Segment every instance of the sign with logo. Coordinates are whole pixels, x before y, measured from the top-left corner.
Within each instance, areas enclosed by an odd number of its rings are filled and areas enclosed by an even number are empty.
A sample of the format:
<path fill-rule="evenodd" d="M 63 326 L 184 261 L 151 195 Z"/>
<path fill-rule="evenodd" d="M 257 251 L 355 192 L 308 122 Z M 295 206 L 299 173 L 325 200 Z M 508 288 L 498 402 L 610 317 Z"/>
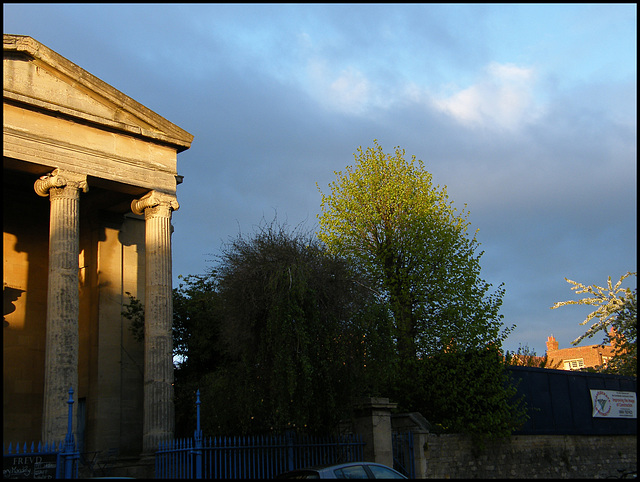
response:
<path fill-rule="evenodd" d="M 591 389 L 592 409 L 592 417 L 597 418 L 637 418 L 637 395 L 635 392 L 603 390 Z"/>

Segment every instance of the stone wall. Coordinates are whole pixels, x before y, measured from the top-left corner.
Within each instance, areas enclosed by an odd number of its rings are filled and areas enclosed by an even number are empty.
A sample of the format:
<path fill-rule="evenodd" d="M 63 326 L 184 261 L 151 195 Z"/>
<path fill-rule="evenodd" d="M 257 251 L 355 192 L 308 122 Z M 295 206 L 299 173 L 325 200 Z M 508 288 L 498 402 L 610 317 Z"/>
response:
<path fill-rule="evenodd" d="M 489 443 L 484 451 L 475 455 L 470 439 L 464 435 L 420 433 L 415 440 L 417 478 L 603 478 L 620 476 L 618 470 L 637 471 L 637 435 L 516 435 L 503 442 Z"/>

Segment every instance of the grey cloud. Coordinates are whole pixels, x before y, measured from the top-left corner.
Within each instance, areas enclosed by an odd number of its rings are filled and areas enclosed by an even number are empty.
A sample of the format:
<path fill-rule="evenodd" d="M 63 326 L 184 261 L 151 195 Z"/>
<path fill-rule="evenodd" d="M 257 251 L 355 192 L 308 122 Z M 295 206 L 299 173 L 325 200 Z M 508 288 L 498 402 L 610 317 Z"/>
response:
<path fill-rule="evenodd" d="M 305 221 L 312 226 L 320 209 L 316 181 L 324 191 L 335 176 L 333 172 L 353 163 L 353 152 L 377 139 L 388 153 L 397 145 L 424 161 L 436 184 L 446 185 L 457 208 L 467 203 L 484 252 L 482 275 L 495 286 L 505 282 L 504 322 L 519 324 L 506 346 L 512 350 L 525 343 L 543 354 L 546 337 L 553 332 L 563 347 L 583 332 L 581 311 L 570 308 L 548 310 L 555 301 L 572 298 L 564 276 L 587 283 L 602 283 L 635 268 L 637 239 L 636 96 L 636 79 L 607 85 L 588 82 L 570 92 L 548 78 L 540 86 L 546 93 L 547 113 L 522 130 L 506 133 L 491 129 L 467 128 L 426 104 L 403 98 L 384 107 L 372 107 L 363 117 L 330 111 L 322 100 L 314 99 L 296 79 L 281 75 L 284 67 L 303 64 L 303 51 L 287 51 L 287 42 L 306 25 L 329 23 L 335 39 L 320 46 L 322 55 L 337 66 L 380 54 L 370 62 L 372 71 L 385 74 L 381 92 L 406 74 L 394 72 L 402 60 L 413 59 L 438 84 L 442 59 L 478 70 L 492 58 L 481 38 L 488 25 L 484 6 L 460 9 L 476 43 L 472 45 L 459 36 L 437 6 L 400 6 L 397 15 L 381 15 L 379 6 L 354 10 L 355 6 L 251 9 L 232 5 L 204 5 L 196 17 L 177 6 L 158 6 L 155 15 L 145 6 L 39 6 L 5 5 L 5 29 L 10 33 L 30 35 L 196 136 L 192 148 L 178 156 L 178 172 L 186 177 L 178 192 L 181 208 L 174 214 L 174 275 L 201 273 L 225 240 L 275 215 L 292 226 Z M 256 45 L 247 53 L 242 44 L 225 37 L 228 29 L 249 27 L 260 20 L 287 28 L 267 40 L 278 47 L 283 55 L 271 64 Z M 79 15 L 87 11 L 105 21 L 86 25 Z M 383 38 L 384 29 L 405 29 L 390 40 Z M 391 45 L 399 58 L 385 57 L 383 48 Z M 287 15 L 297 19 L 296 28 L 284 26 Z M 256 12 L 256 16 L 238 17 L 238 11 Z M 350 34 L 349 45 L 339 43 Z M 143 24 L 141 13 L 151 13 Z"/>

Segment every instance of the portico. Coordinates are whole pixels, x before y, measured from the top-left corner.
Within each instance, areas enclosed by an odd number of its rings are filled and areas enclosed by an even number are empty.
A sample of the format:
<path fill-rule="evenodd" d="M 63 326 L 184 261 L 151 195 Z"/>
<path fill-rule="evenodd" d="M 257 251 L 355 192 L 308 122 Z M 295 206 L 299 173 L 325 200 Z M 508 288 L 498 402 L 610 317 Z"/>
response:
<path fill-rule="evenodd" d="M 174 429 L 172 344 L 171 219 L 177 208 L 177 154 L 191 147 L 193 136 L 89 73 L 32 38 L 5 34 L 3 56 L 3 188 L 4 300 L 3 347 L 4 441 L 61 441 L 66 433 L 68 388 L 73 387 L 78 399 L 75 432 L 85 450 L 117 449 L 120 455 L 138 456 L 155 452 L 159 440 L 172 437 Z M 128 293 L 145 302 L 145 343 L 136 342 L 122 313 Z"/>

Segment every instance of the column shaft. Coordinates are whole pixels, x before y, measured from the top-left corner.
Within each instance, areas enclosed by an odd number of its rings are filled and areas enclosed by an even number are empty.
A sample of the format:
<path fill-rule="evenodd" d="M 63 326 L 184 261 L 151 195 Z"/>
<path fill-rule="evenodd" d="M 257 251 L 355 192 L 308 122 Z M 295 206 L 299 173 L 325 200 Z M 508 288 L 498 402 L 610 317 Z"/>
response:
<path fill-rule="evenodd" d="M 73 387 L 76 392 L 78 388 L 78 348 L 79 288 L 78 265 L 79 245 L 79 195 L 80 189 L 86 190 L 86 182 L 82 180 L 70 182 L 55 171 L 56 176 L 39 179 L 34 186 L 37 193 L 42 196 L 50 195 L 50 207 L 49 258 L 45 356 L 44 396 L 43 403 L 42 438 L 46 442 L 63 441 L 67 432 L 68 410 L 67 402 L 69 388 Z"/>
<path fill-rule="evenodd" d="M 173 350 L 172 327 L 173 315 L 172 288 L 171 231 L 171 211 L 178 208 L 174 197 L 167 198 L 153 192 L 132 204 L 133 211 L 138 213 L 145 212 L 145 345 L 143 451 L 147 453 L 156 452 L 160 441 L 173 438 L 175 426 L 175 420 L 173 398 Z"/>

